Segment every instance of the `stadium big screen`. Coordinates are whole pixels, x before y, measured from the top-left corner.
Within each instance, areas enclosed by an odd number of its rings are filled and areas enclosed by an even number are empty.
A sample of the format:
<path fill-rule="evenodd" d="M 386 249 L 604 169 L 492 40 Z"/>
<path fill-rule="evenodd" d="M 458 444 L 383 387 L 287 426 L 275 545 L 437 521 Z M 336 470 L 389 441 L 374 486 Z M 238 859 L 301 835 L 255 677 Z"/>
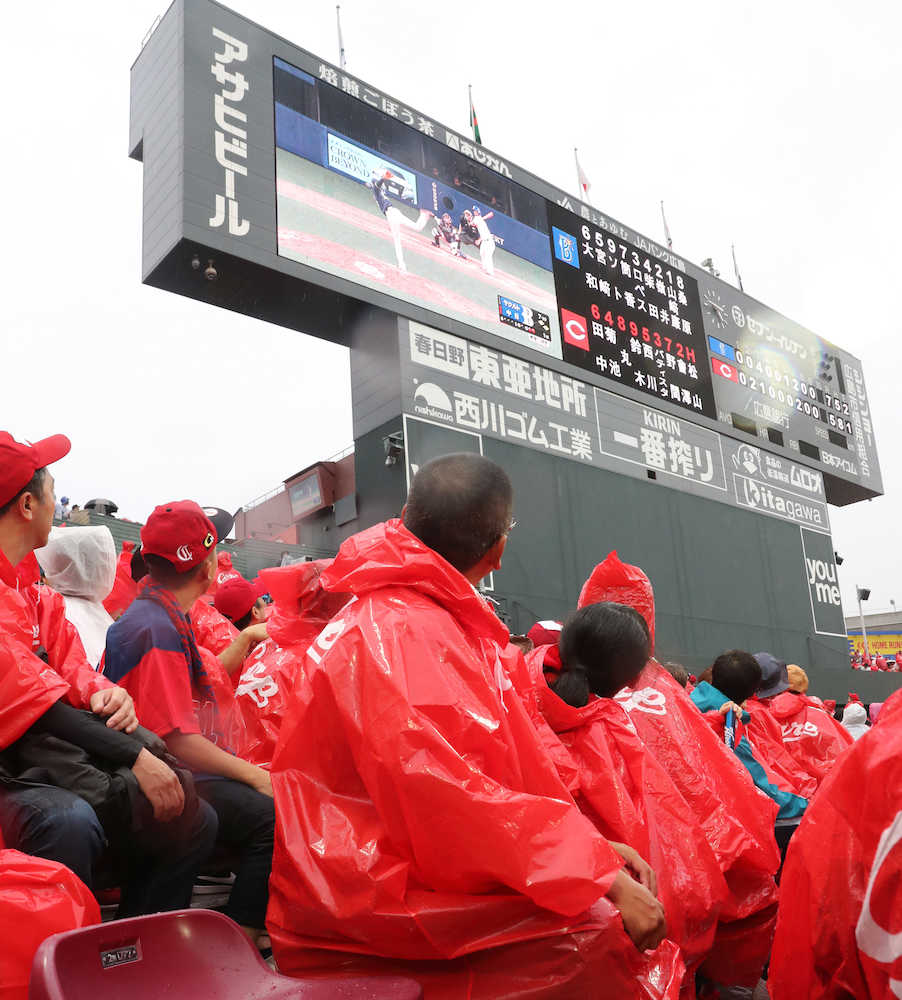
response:
<path fill-rule="evenodd" d="M 273 62 L 278 254 L 414 304 L 579 367 L 607 384 L 701 416 L 816 462 L 827 472 L 874 478 L 873 436 L 865 425 L 867 406 L 858 362 L 706 273 L 695 276 L 677 256 L 576 205 L 551 201 L 448 144 L 449 131 L 320 62 L 317 76 L 277 57 Z"/>
<path fill-rule="evenodd" d="M 172 237 L 145 229 L 145 278 L 173 288 L 172 269 L 161 279 L 163 254 L 176 236 L 205 252 L 222 252 L 278 275 L 279 306 L 288 317 L 294 295 L 300 317 L 311 286 L 375 305 L 535 364 L 753 446 L 760 472 L 770 453 L 815 470 L 823 477 L 822 497 L 838 505 L 879 495 L 882 487 L 862 368 L 859 360 L 697 266 L 387 94 L 208 0 L 177 0 L 153 35 L 154 56 L 139 60 L 133 71 L 132 151 L 145 161 L 145 205 L 170 222 Z M 185 117 L 183 203 L 170 210 L 162 203 L 174 197 L 161 169 L 151 174 L 149 156 L 165 157 L 146 139 L 166 57 L 165 31 L 171 31 L 172 75 L 184 92 L 175 94 L 169 118 Z M 176 129 L 161 117 L 159 141 L 174 169 Z M 178 291 L 209 298 L 215 295 L 180 275 Z M 652 466 L 639 448 L 631 461 Z M 305 330 L 300 318 L 278 320 Z M 751 495 L 737 503 L 761 507 Z M 256 290 L 252 309 L 264 307 Z"/>

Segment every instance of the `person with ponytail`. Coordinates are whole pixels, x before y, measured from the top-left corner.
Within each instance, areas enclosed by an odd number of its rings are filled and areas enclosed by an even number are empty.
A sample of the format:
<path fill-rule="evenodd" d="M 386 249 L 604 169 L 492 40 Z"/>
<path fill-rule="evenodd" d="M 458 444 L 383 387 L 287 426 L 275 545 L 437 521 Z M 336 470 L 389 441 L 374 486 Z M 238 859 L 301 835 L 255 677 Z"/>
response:
<path fill-rule="evenodd" d="M 635 683 L 650 656 L 650 633 L 644 617 L 632 608 L 616 602 L 591 603 L 570 615 L 560 632 L 558 647 L 540 646 L 527 658 L 541 711 L 573 762 L 579 781 L 572 793 L 579 808 L 626 859 L 631 875 L 656 890 L 668 920 L 669 936 L 681 948 L 688 970 L 693 974 L 711 950 L 720 911 L 729 893 L 719 863 L 689 807 L 666 771 L 644 745 L 621 702 L 614 697 L 625 687 Z"/>
<path fill-rule="evenodd" d="M 650 654 L 649 628 L 641 615 L 631 607 L 610 601 L 586 606 L 573 614 L 562 629 L 559 647 L 562 670 L 551 686 L 557 696 L 572 707 L 581 708 L 589 702 L 591 695 L 603 698 L 613 698 L 617 692 L 634 681 L 644 667 Z"/>

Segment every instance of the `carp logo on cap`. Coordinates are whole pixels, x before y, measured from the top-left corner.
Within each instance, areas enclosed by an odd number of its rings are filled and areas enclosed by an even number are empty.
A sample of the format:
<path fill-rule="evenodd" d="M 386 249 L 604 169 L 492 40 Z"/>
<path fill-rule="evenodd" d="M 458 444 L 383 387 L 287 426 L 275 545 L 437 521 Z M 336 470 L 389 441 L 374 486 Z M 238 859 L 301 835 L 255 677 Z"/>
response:
<path fill-rule="evenodd" d="M 164 559 L 177 568 L 179 572 L 187 571 L 202 562 L 210 551 L 214 549 L 217 541 L 217 530 L 215 525 L 197 504 L 192 501 L 183 500 L 157 506 L 141 530 L 142 553 L 145 557 L 154 556 Z"/>

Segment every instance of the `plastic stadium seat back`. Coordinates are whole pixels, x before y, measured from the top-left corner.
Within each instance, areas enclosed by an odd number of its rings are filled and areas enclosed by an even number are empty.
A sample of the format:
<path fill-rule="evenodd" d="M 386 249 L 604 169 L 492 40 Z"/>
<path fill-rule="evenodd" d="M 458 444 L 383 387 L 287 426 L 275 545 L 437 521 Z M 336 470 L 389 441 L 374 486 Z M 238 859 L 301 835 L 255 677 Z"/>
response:
<path fill-rule="evenodd" d="M 422 988 L 410 979 L 369 977 L 304 980 L 284 977 L 270 970 L 235 922 L 221 914 L 207 910 L 184 910 L 111 922 L 54 935 L 43 941 L 34 958 L 28 1000 L 193 1000 L 390 1000 L 421 1000 Z"/>

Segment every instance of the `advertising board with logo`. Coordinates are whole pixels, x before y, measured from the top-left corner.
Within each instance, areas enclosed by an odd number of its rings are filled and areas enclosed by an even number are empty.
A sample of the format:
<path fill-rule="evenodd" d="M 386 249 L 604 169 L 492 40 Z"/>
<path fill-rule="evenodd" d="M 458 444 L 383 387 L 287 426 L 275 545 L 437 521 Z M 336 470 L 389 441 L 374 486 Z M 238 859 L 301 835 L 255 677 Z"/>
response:
<path fill-rule="evenodd" d="M 836 563 L 831 537 L 802 527 L 801 534 L 804 569 L 811 603 L 813 624 L 817 634 L 846 637 L 846 632 Z"/>
<path fill-rule="evenodd" d="M 902 658 L 898 655 L 902 650 L 902 628 L 898 627 L 887 629 L 867 629 L 867 650 L 871 658 L 879 655 L 896 660 L 902 668 Z M 850 653 L 864 655 L 865 651 L 864 639 L 860 631 L 849 630 L 848 635 Z"/>
<path fill-rule="evenodd" d="M 692 421 L 621 397 L 549 369 L 412 321 L 401 326 L 402 397 L 404 413 L 454 431 L 502 440 L 637 478 L 656 480 L 661 485 L 788 521 L 829 538 L 830 527 L 822 474 L 754 446 L 734 441 Z"/>

